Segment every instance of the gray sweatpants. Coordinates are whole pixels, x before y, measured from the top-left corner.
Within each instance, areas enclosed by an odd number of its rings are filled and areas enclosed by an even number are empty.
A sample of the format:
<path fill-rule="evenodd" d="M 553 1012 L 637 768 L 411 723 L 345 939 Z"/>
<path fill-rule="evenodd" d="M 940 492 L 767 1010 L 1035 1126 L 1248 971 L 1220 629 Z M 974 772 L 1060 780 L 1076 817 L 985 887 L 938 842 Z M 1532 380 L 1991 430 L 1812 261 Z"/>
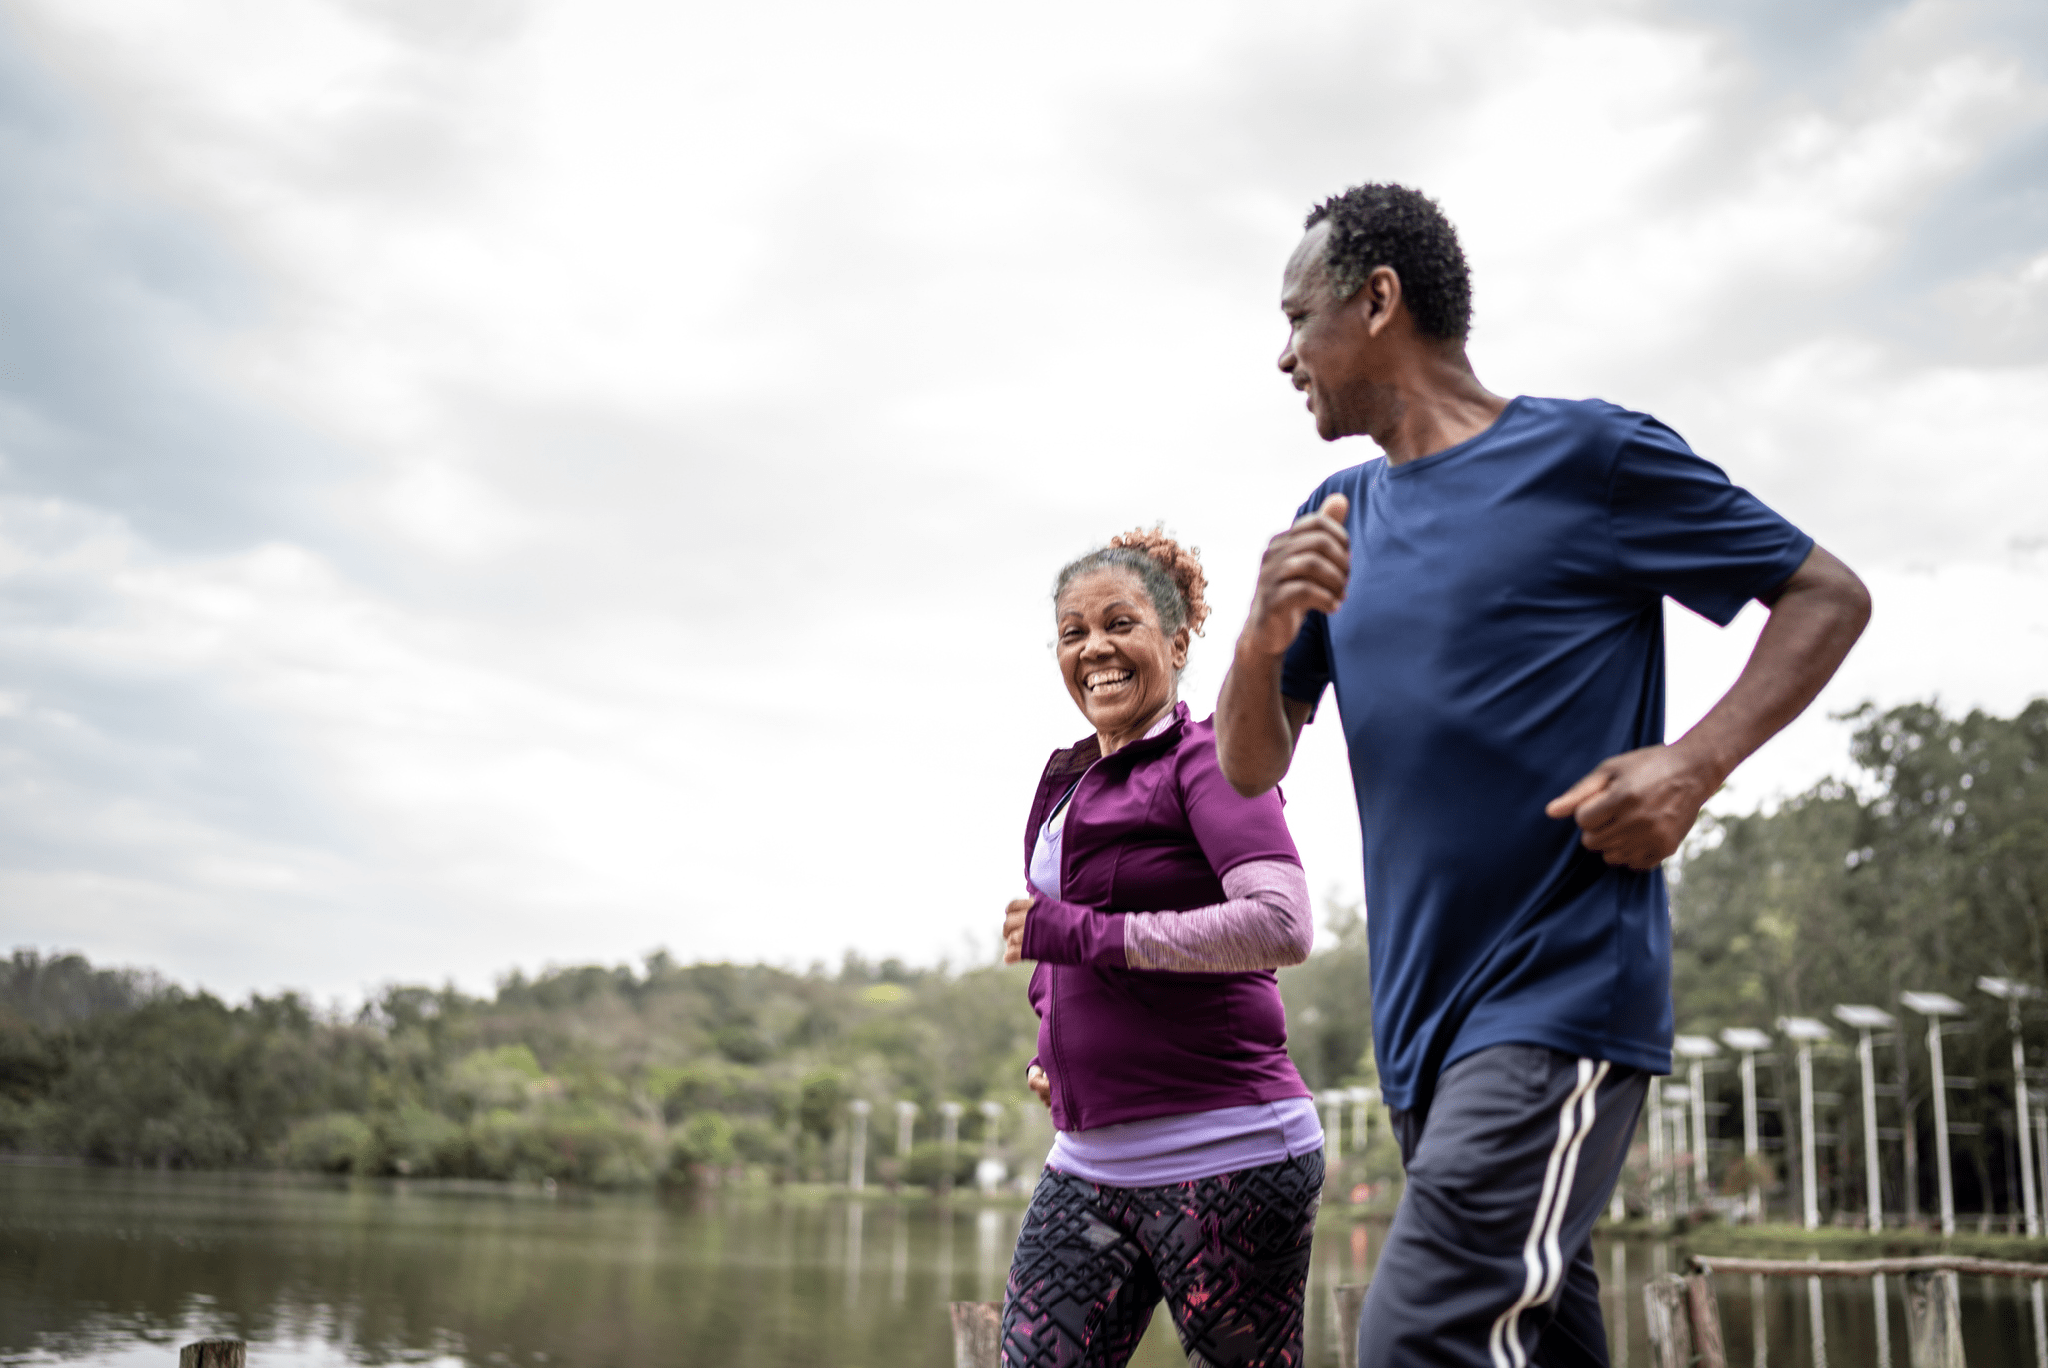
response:
<path fill-rule="evenodd" d="M 1589 1240 L 1595 1222 L 1607 1203 L 1634 1135 L 1649 1074 L 1536 1046 L 1508 1045 L 1481 1050 L 1443 1072 L 1425 1112 L 1393 1111 L 1408 1183 L 1376 1267 L 1360 1323 L 1359 1368 L 1414 1368 L 1456 1365 L 1474 1368 L 1559 1368 L 1608 1365 L 1607 1341 Z"/>

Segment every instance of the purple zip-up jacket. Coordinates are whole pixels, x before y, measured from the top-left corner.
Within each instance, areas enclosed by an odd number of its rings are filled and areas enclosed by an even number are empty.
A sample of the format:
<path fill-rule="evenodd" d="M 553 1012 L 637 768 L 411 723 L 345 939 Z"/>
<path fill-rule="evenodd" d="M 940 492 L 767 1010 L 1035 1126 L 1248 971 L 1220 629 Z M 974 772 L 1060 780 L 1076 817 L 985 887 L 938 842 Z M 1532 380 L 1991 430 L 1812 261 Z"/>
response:
<path fill-rule="evenodd" d="M 1299 861 L 1275 790 L 1247 800 L 1234 791 L 1216 764 L 1213 719 L 1191 722 L 1186 704 L 1176 704 L 1174 723 L 1103 758 L 1094 736 L 1052 755 L 1041 778 L 1025 833 L 1025 862 L 1052 807 L 1080 777 L 1062 833 L 1060 900 L 1037 895 L 1025 924 L 1022 955 L 1037 962 L 1028 993 L 1040 1020 L 1038 1063 L 1050 1074 L 1053 1121 L 1064 1131 L 1311 1095 L 1286 1053 L 1285 1015 L 1273 970 L 1207 974 L 1126 969 L 1124 912 L 1186 910 L 1224 902 L 1221 875 L 1249 860 Z"/>

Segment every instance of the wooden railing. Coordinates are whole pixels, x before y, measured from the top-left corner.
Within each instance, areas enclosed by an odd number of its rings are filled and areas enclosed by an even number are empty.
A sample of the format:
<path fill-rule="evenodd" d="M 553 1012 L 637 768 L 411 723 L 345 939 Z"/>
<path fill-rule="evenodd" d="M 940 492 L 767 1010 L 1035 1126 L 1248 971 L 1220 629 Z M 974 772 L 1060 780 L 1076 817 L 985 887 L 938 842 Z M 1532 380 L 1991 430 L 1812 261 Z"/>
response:
<path fill-rule="evenodd" d="M 1910 1368 L 1966 1368 L 1961 1336 L 1957 1277 L 1962 1274 L 2048 1280 L 2048 1265 L 1958 1256 L 1926 1256 L 1826 1262 L 1694 1255 L 1688 1276 L 1669 1275 L 1651 1280 L 1643 1289 L 1653 1368 L 1727 1368 L 1713 1275 L 1720 1273 L 1767 1277 L 1866 1278 L 1900 1275 L 1904 1277 Z"/>

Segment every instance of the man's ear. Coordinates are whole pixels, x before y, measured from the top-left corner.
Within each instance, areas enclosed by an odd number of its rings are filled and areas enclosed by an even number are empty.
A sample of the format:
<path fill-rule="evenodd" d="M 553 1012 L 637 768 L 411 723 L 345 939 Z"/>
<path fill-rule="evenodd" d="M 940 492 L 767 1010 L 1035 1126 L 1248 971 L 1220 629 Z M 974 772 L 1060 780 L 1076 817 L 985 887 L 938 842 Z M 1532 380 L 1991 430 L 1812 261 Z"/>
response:
<path fill-rule="evenodd" d="M 1377 336 L 1390 324 L 1402 301 L 1403 293 L 1399 276 L 1391 267 L 1382 265 L 1374 268 L 1353 298 L 1365 315 L 1364 321 L 1369 335 Z"/>

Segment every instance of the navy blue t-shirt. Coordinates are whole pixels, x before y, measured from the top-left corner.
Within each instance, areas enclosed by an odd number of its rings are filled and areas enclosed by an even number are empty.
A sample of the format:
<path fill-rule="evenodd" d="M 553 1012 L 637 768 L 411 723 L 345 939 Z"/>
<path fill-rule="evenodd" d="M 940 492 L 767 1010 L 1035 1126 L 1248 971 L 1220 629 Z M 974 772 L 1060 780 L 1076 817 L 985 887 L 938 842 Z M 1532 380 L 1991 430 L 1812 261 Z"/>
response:
<path fill-rule="evenodd" d="M 1664 741 L 1663 597 L 1725 626 L 1750 598 L 1772 594 L 1802 564 L 1813 542 L 1649 417 L 1602 402 L 1519 397 L 1478 437 L 1397 467 L 1380 458 L 1329 477 L 1302 508 L 1307 511 L 1338 490 L 1349 496 L 1352 569 L 1345 604 L 1332 618 L 1312 612 L 1284 661 L 1283 693 L 1313 703 L 1334 682 L 1362 824 L 1377 1061 L 1387 1104 L 1408 1109 L 1426 1100 L 1441 1069 L 1486 1046 L 1529 1043 L 1667 1074 L 1672 1034 L 1668 908 L 1663 874 L 1612 867 L 1580 845 L 1576 823 L 1546 817 L 1544 806 L 1608 757 Z"/>

